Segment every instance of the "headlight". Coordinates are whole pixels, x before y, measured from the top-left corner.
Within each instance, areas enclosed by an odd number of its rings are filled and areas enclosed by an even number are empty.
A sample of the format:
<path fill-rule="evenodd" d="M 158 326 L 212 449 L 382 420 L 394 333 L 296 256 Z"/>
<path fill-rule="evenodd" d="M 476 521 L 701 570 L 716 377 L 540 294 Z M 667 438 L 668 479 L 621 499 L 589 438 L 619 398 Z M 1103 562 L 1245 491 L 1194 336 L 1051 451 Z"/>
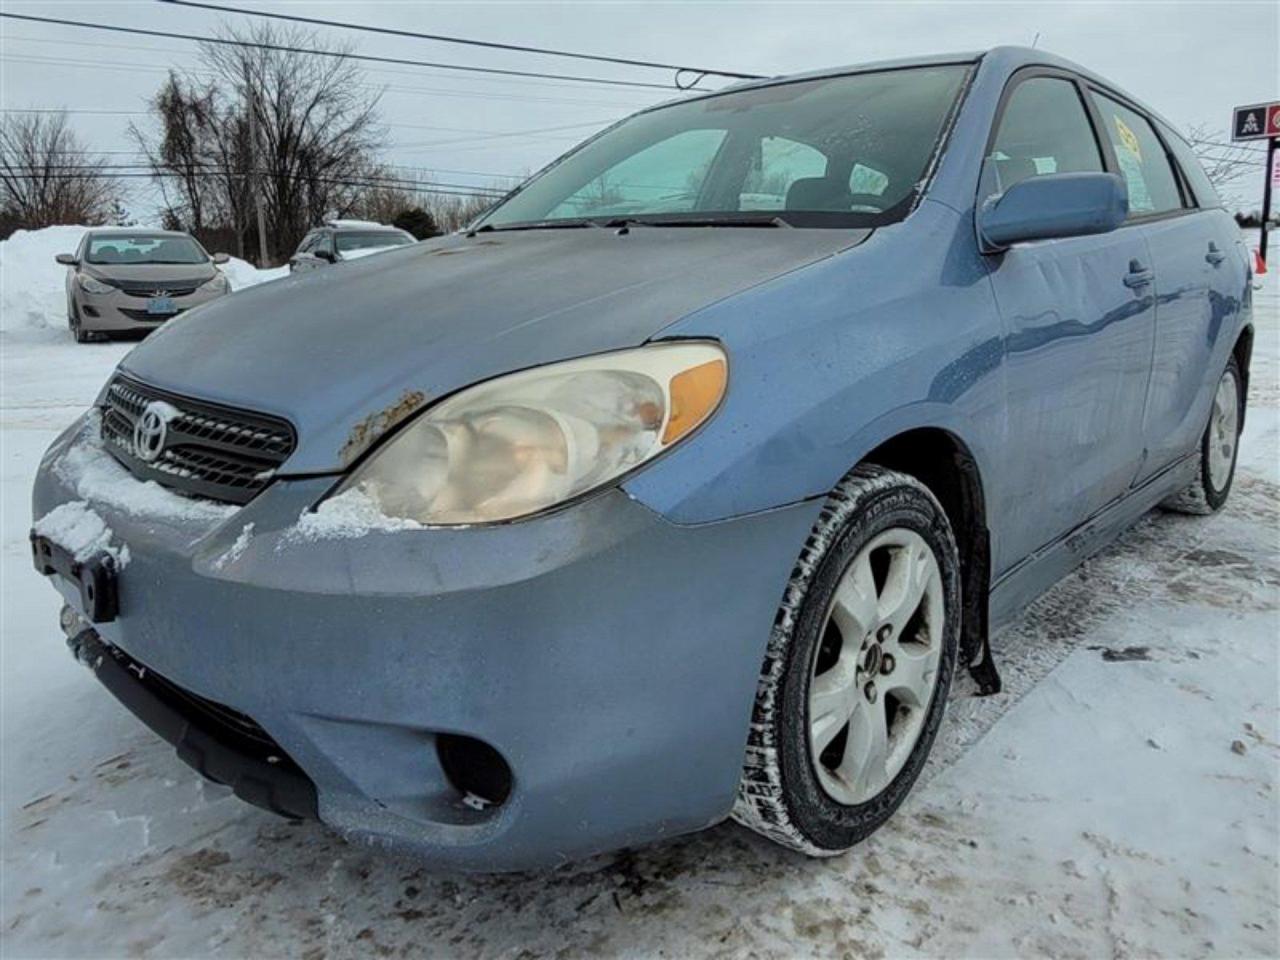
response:
<path fill-rule="evenodd" d="M 82 273 L 77 275 L 78 282 L 81 288 L 86 292 L 92 294 L 111 294 L 116 288 L 95 278 Z"/>
<path fill-rule="evenodd" d="M 220 272 L 216 272 L 214 277 L 202 285 L 199 289 L 205 292 L 218 293 L 226 293 L 229 288 L 229 283 L 225 275 Z"/>
<path fill-rule="evenodd" d="M 720 347 L 709 342 L 689 342 L 662 344 L 560 363 L 497 378 L 462 391 L 428 410 L 377 450 L 338 490 L 338 496 L 368 497 L 384 515 L 430 525 L 474 524 L 509 520 L 534 514 L 609 483 L 679 442 L 715 412 L 727 384 L 727 357 Z"/>

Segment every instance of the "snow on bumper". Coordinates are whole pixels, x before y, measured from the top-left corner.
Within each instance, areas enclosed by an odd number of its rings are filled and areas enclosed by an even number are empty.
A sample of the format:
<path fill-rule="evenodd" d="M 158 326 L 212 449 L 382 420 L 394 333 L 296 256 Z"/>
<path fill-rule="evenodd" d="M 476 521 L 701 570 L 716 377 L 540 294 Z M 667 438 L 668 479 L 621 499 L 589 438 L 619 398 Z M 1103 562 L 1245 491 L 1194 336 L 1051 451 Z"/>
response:
<path fill-rule="evenodd" d="M 388 842 L 443 866 L 486 871 L 540 866 L 703 827 L 727 815 L 733 803 L 759 667 L 783 583 L 821 504 L 807 503 L 709 525 L 675 526 L 617 489 L 529 521 L 472 529 L 373 529 L 363 535 L 316 536 L 298 521 L 332 486 L 332 477 L 276 483 L 242 509 L 189 500 L 133 478 L 96 447 L 91 423 L 81 423 L 59 439 L 44 458 L 34 492 L 34 516 L 44 516 L 67 502 L 84 501 L 128 548 L 131 560 L 119 579 L 120 616 L 99 628 L 101 637 L 177 685 L 247 715 L 263 727 L 316 784 L 321 819 L 350 834 Z M 475 737 L 496 749 L 511 767 L 515 783 L 508 801 L 482 812 L 461 806 L 443 776 L 433 741 L 444 733 Z"/>

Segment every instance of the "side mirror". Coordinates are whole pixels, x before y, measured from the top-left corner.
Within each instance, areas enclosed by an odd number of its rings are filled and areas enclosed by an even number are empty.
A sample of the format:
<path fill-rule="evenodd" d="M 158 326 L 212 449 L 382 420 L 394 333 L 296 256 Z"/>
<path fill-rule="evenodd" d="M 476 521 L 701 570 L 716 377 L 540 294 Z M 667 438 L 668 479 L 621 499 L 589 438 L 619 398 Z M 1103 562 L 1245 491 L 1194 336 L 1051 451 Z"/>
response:
<path fill-rule="evenodd" d="M 334 263 L 336 259 L 335 253 L 324 248 L 314 251 L 314 256 L 329 263 Z"/>
<path fill-rule="evenodd" d="M 63 253 L 55 255 L 55 259 L 58 264 L 68 266 L 76 266 L 79 262 L 74 254 Z"/>
<path fill-rule="evenodd" d="M 230 258 L 228 254 L 224 252 L 217 252 L 212 255 L 212 262 L 217 265 L 226 264 Z"/>
<path fill-rule="evenodd" d="M 1066 173 L 1034 176 L 1016 183 L 1003 193 L 987 200 L 978 213 L 978 233 L 984 253 L 999 252 L 1018 242 L 1098 234 L 1111 231 L 1122 225 L 1128 213 L 1127 188 L 1119 175 L 1105 173 Z"/>

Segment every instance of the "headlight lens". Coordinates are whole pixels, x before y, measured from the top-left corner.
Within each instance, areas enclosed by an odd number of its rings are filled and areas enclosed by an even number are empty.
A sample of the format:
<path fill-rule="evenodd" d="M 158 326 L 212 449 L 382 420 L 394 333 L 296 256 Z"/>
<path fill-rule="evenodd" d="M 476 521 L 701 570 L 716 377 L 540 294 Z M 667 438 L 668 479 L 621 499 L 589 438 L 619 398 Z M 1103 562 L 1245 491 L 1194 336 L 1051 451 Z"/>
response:
<path fill-rule="evenodd" d="M 225 275 L 218 271 L 213 278 L 201 285 L 200 289 L 206 292 L 226 293 L 229 288 L 229 283 Z"/>
<path fill-rule="evenodd" d="M 371 499 L 382 514 L 430 525 L 478 524 L 508 520 L 534 514 L 606 484 L 672 446 L 706 420 L 718 406 L 727 385 L 727 357 L 719 346 L 704 341 L 662 344 L 564 362 L 506 376 L 466 389 L 425 412 L 373 454 L 338 490 L 337 495 Z"/>
<path fill-rule="evenodd" d="M 87 293 L 100 295 L 112 293 L 115 289 L 114 287 L 86 274 L 82 273 L 78 275 L 78 282 L 81 288 Z"/>

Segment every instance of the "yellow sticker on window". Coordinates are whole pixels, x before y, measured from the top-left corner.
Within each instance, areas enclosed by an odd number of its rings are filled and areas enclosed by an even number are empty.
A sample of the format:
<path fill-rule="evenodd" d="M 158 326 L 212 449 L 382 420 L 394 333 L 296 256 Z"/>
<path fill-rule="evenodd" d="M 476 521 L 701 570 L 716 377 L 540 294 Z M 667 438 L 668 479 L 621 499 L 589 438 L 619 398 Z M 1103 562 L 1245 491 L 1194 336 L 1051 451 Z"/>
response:
<path fill-rule="evenodd" d="M 1140 145 L 1137 137 L 1118 115 L 1113 114 L 1113 118 L 1120 141 L 1124 148 L 1131 153 L 1140 161 L 1142 160 Z"/>

